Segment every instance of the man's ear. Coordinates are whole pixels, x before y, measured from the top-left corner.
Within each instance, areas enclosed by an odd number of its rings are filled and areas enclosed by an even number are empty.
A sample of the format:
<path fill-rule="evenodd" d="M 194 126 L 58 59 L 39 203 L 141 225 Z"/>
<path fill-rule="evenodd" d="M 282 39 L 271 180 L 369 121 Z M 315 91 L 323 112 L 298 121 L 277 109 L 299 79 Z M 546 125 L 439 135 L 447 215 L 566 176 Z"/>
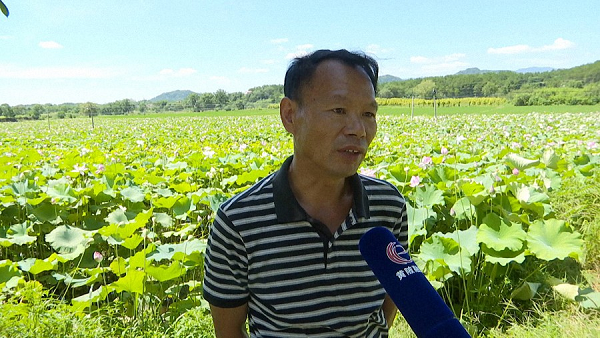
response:
<path fill-rule="evenodd" d="M 285 128 L 289 133 L 294 134 L 295 126 L 294 124 L 298 107 L 297 102 L 293 101 L 287 97 L 284 97 L 280 103 L 280 117 L 283 124 Z"/>

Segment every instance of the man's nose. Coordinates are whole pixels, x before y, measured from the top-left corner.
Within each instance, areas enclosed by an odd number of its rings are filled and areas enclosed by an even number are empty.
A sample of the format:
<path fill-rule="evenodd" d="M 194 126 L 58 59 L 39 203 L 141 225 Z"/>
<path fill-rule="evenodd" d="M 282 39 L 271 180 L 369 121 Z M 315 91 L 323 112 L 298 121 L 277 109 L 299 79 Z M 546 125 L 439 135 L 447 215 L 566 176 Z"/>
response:
<path fill-rule="evenodd" d="M 366 130 L 364 122 L 361 117 L 357 114 L 347 114 L 346 116 L 345 134 L 351 136 L 355 136 L 359 138 L 363 138 L 366 137 Z"/>

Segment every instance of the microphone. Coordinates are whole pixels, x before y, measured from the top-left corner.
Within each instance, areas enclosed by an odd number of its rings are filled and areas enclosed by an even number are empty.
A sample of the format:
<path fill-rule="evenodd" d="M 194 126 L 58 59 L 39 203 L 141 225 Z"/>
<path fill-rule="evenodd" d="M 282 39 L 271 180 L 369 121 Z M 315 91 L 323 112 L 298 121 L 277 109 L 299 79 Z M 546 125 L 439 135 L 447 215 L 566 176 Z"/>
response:
<path fill-rule="evenodd" d="M 404 317 L 418 338 L 467 337 L 471 337 L 407 253 L 394 236 L 386 227 L 374 227 L 366 232 L 359 241 L 359 249 L 363 257 L 390 297 Z"/>

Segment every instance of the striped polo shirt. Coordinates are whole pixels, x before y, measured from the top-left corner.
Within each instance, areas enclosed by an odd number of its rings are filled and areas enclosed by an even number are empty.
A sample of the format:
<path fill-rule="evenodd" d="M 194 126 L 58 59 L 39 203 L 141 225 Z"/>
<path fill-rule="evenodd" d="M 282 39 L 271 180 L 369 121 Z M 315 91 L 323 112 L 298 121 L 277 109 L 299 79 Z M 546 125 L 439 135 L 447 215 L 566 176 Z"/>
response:
<path fill-rule="evenodd" d="M 387 337 L 388 329 L 382 308 L 385 292 L 359 252 L 358 245 L 360 237 L 371 227 L 384 226 L 393 232 L 403 246 L 407 248 L 408 230 L 405 200 L 394 186 L 387 182 L 357 174 L 350 177 L 354 198 L 353 205 L 346 219 L 334 234 L 323 224 L 306 213 L 293 195 L 288 180 L 288 171 L 292 156 L 285 161 L 280 170 L 264 178 L 247 190 L 223 203 L 218 211 L 210 233 L 205 257 L 204 298 L 212 305 L 225 308 L 236 307 L 248 303 L 248 321 L 251 337 Z"/>

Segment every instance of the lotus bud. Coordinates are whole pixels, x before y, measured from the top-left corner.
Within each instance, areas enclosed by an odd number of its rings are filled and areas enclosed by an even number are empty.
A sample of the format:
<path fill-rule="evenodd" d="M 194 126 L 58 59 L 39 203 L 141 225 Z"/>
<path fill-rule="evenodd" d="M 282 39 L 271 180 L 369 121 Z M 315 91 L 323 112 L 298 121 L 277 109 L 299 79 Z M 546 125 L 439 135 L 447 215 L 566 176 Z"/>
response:
<path fill-rule="evenodd" d="M 95 251 L 93 254 L 93 259 L 98 263 L 100 263 L 103 259 L 103 255 L 99 252 Z"/>
<path fill-rule="evenodd" d="M 410 182 L 410 187 L 414 187 L 418 186 L 421 182 L 421 178 L 418 176 L 412 176 Z"/>

